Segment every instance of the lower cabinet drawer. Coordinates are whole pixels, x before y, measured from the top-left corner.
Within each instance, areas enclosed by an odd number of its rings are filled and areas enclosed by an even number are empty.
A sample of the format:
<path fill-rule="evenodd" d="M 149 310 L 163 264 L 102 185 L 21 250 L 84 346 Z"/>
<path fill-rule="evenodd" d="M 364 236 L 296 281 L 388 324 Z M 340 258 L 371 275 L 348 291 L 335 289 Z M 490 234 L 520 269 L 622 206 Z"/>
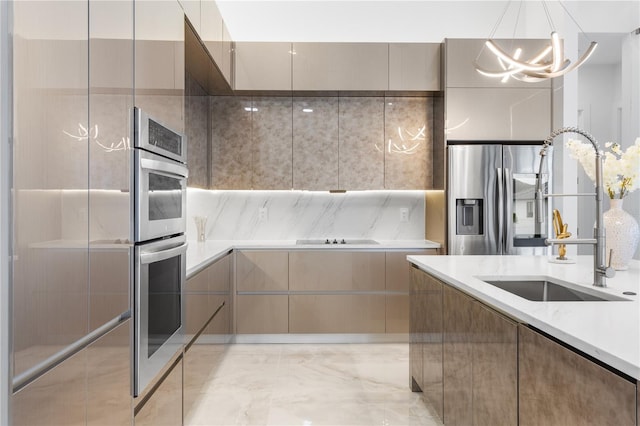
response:
<path fill-rule="evenodd" d="M 238 295 L 236 299 L 237 314 L 236 325 L 236 333 L 241 334 L 273 334 L 288 333 L 288 302 L 289 296 L 285 295 Z"/>
<path fill-rule="evenodd" d="M 385 333 L 385 295 L 366 295 L 289 295 L 289 332 L 294 333 Z"/>

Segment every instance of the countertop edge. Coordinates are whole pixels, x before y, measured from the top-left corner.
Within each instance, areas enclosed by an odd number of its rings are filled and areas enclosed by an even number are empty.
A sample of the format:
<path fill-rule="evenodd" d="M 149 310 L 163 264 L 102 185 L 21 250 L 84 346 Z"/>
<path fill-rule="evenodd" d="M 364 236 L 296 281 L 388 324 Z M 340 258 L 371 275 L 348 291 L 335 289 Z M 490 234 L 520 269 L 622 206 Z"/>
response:
<path fill-rule="evenodd" d="M 278 241 L 274 240 L 264 241 L 259 240 L 251 241 L 244 240 L 240 241 L 228 240 L 209 240 L 202 242 L 190 240 L 188 244 L 187 255 L 187 280 L 227 254 L 235 250 L 286 250 L 290 251 L 301 250 L 320 250 L 349 251 L 353 250 L 364 251 L 405 251 L 439 249 L 441 244 L 427 240 L 379 240 L 379 244 L 361 244 L 337 247 L 324 245 L 296 244 L 294 240 L 286 240 Z"/>

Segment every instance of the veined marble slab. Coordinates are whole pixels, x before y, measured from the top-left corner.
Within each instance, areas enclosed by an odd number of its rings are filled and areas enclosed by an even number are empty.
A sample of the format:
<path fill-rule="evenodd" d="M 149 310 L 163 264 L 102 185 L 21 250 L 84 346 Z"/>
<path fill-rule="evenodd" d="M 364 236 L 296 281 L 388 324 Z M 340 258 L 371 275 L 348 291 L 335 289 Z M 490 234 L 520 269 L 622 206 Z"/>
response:
<path fill-rule="evenodd" d="M 640 261 L 632 260 L 628 271 L 616 271 L 616 276 L 608 279 L 606 288 L 592 287 L 593 273 L 593 256 L 577 256 L 576 264 L 562 264 L 550 263 L 548 258 L 543 256 L 408 256 L 408 260 L 419 268 L 519 321 L 530 325 L 636 379 L 640 379 L 640 301 Z M 587 289 L 623 297 L 627 301 L 567 302 L 542 302 L 530 301 L 500 289 L 476 277 L 497 276 L 501 279 L 536 276 L 545 276 L 572 283 Z M 633 292 L 637 295 L 624 295 L 623 292 Z"/>

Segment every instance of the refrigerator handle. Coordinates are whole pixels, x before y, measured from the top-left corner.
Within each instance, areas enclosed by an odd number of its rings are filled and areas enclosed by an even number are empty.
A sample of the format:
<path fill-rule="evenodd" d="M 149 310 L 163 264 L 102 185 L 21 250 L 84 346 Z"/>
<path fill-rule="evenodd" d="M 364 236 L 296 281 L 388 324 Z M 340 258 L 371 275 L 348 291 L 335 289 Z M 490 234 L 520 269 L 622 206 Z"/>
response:
<path fill-rule="evenodd" d="M 503 235 L 504 227 L 504 199 L 503 168 L 496 168 L 496 178 L 497 193 L 495 209 L 496 213 L 497 225 L 497 254 L 505 254 L 504 251 Z"/>
<path fill-rule="evenodd" d="M 503 180 L 504 184 L 504 199 L 503 203 L 504 215 L 504 229 L 503 231 L 505 240 L 504 241 L 504 254 L 513 254 L 513 230 L 513 181 L 511 171 L 505 167 Z"/>

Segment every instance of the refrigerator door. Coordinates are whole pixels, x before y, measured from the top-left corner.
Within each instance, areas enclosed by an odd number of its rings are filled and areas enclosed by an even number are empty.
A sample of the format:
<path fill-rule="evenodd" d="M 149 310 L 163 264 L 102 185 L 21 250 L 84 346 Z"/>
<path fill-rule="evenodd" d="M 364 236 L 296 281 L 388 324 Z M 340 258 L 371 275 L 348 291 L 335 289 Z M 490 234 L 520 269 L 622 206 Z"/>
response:
<path fill-rule="evenodd" d="M 448 150 L 448 224 L 449 254 L 459 255 L 502 254 L 501 236 L 503 232 L 501 197 L 504 193 L 504 186 L 500 179 L 502 172 L 502 145 L 493 145 L 472 144 L 474 145 L 449 145 Z"/>
<path fill-rule="evenodd" d="M 535 216 L 535 209 L 534 196 L 536 180 L 540 159 L 540 145 L 504 145 L 503 150 L 503 163 L 505 202 L 504 209 L 505 213 L 504 244 L 504 254 L 516 254 L 539 255 L 547 254 L 548 249 L 543 242 L 548 236 L 549 229 L 548 214 L 546 216 L 543 223 L 538 223 Z M 548 185 L 551 177 L 549 173 L 551 156 L 547 155 L 542 180 L 544 186 Z M 545 199 L 545 212 L 550 209 Z"/>

